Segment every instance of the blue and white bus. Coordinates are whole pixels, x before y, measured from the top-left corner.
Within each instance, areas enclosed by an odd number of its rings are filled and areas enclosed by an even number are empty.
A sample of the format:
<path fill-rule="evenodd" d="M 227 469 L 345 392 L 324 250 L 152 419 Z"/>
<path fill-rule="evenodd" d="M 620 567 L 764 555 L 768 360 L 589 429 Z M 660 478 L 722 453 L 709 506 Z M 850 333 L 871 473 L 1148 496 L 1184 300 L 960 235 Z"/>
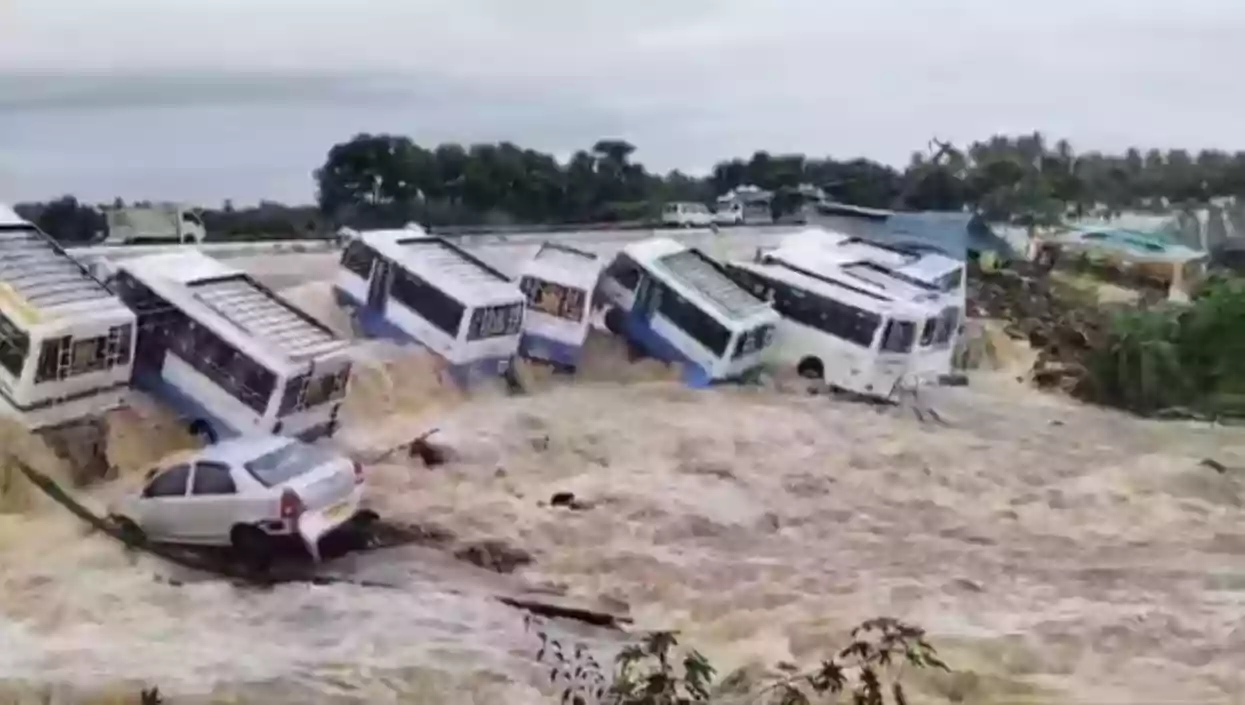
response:
<path fill-rule="evenodd" d="M 747 377 L 759 370 L 765 352 L 772 341 L 779 316 L 767 302 L 733 282 L 722 265 L 699 251 L 667 238 L 656 238 L 626 245 L 601 276 L 601 294 L 616 307 L 606 314 L 606 323 L 610 330 L 657 359 L 683 364 L 684 382 L 696 387 Z"/>
<path fill-rule="evenodd" d="M 134 369 L 135 384 L 181 414 L 192 432 L 208 442 L 253 433 L 271 433 L 313 439 L 334 433 L 351 371 L 351 345 L 316 320 L 246 274 L 196 250 L 142 256 L 117 262 L 112 280 L 113 288 L 139 317 Z"/>
<path fill-rule="evenodd" d="M 535 256 L 523 265 L 520 275 L 520 288 L 526 297 L 527 310 L 524 316 L 520 353 L 525 357 L 550 363 L 559 367 L 572 370 L 577 367 L 591 324 L 595 292 L 605 261 L 596 254 L 564 245 L 546 242 L 540 247 Z"/>
<path fill-rule="evenodd" d="M 366 336 L 419 344 L 444 359 L 455 382 L 467 386 L 476 378 L 504 375 L 510 368 L 519 346 L 524 317 L 524 297 L 517 284 L 503 273 L 449 241 L 414 229 L 360 231 L 352 235 L 342 254 L 334 293 L 340 305 L 354 309 L 356 320 Z"/>
<path fill-rule="evenodd" d="M 913 379 L 930 383 L 951 372 L 954 349 L 962 332 L 966 306 L 967 277 L 965 263 L 940 251 L 918 248 L 912 245 L 875 242 L 820 229 L 812 228 L 783 238 L 779 248 L 809 266 L 818 261 L 818 271 L 830 269 L 895 298 L 903 297 L 934 308 L 921 323 L 909 373 Z"/>
<path fill-rule="evenodd" d="M 0 205 L 0 412 L 30 430 L 51 430 L 102 417 L 105 412 L 123 405 L 129 387 L 133 361 L 135 316 L 126 304 L 50 238 L 6 206 Z"/>

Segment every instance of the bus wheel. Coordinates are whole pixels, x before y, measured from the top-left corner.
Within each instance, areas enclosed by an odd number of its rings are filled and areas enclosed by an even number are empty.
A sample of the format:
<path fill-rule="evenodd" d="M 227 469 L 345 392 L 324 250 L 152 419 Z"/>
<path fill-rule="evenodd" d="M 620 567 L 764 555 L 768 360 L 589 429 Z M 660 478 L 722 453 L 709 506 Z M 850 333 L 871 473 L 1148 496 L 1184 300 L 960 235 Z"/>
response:
<path fill-rule="evenodd" d="M 240 560 L 248 567 L 260 571 L 265 571 L 270 567 L 273 557 L 273 545 L 271 537 L 256 527 L 248 525 L 237 525 L 231 530 L 230 537 L 231 547 Z"/>
<path fill-rule="evenodd" d="M 217 435 L 211 424 L 202 419 L 197 419 L 189 425 L 188 430 L 191 435 L 199 439 L 206 445 L 213 445 L 219 440 Z"/>
<path fill-rule="evenodd" d="M 604 323 L 607 330 L 613 335 L 620 336 L 624 335 L 625 325 L 625 313 L 619 308 L 615 307 L 608 310 L 604 317 Z"/>
<path fill-rule="evenodd" d="M 801 378 L 820 380 L 824 379 L 824 366 L 820 359 L 813 357 L 808 357 L 801 360 L 797 366 L 797 373 Z"/>

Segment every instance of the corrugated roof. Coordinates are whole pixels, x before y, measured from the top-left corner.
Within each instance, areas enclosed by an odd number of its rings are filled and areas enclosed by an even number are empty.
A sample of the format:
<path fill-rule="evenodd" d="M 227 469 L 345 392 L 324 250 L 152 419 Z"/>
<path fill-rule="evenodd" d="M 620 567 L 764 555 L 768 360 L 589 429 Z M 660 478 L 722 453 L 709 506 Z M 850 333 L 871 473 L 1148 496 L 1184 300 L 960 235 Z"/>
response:
<path fill-rule="evenodd" d="M 860 238 L 879 242 L 912 246 L 939 251 L 961 261 L 965 259 L 968 252 L 994 251 L 1008 258 L 1017 257 L 1016 251 L 1007 241 L 995 234 L 984 220 L 975 214 L 959 212 L 894 212 L 865 209 L 831 208 L 819 209 L 809 215 L 809 222 Z"/>
<path fill-rule="evenodd" d="M 76 303 L 114 298 L 112 293 L 96 280 L 84 266 L 70 256 L 58 244 L 24 221 L 16 225 L 0 225 L 0 280 L 31 305 L 39 309 L 52 309 Z"/>

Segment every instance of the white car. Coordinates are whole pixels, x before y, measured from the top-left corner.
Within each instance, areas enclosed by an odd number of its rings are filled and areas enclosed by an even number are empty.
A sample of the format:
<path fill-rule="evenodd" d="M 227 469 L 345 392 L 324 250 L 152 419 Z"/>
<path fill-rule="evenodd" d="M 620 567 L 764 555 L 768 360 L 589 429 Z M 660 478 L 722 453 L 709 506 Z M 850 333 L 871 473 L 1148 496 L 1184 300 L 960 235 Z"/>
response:
<path fill-rule="evenodd" d="M 712 212 L 704 204 L 689 202 L 667 203 L 662 210 L 661 220 L 664 225 L 674 227 L 686 227 L 707 228 L 714 224 Z"/>
<path fill-rule="evenodd" d="M 247 436 L 223 441 L 150 471 L 141 493 L 125 498 L 113 508 L 112 517 L 121 529 L 140 540 L 191 545 L 232 547 L 244 559 L 266 565 L 279 542 L 301 539 L 314 559 L 320 560 L 319 541 L 334 531 L 352 523 L 364 529 L 377 515 L 360 507 L 363 490 L 362 466 L 346 457 L 286 436 Z"/>
<path fill-rule="evenodd" d="M 713 222 L 719 225 L 741 225 L 745 222 L 743 205 L 737 203 L 733 203 L 721 207 L 713 213 Z"/>

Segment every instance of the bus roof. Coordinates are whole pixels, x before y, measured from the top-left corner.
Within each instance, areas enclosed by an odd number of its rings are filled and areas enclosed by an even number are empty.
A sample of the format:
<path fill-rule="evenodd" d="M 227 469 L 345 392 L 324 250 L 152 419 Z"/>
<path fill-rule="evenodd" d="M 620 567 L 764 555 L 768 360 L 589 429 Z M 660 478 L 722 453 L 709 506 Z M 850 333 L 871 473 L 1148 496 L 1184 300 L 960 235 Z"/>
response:
<path fill-rule="evenodd" d="M 522 273 L 536 278 L 589 290 L 594 288 L 605 265 L 603 258 L 593 253 L 557 243 L 544 242 L 534 256 L 522 266 Z"/>
<path fill-rule="evenodd" d="M 819 228 L 810 228 L 783 239 L 777 251 L 786 251 L 801 258 L 813 257 L 827 266 L 833 266 L 850 271 L 854 269 L 867 279 L 883 286 L 912 291 L 914 295 L 921 296 L 937 286 L 939 279 L 962 268 L 964 263 L 940 252 L 922 250 L 908 246 L 874 242 Z"/>
<path fill-rule="evenodd" d="M 907 312 L 932 310 L 933 306 L 923 305 L 908 297 L 895 297 L 888 292 L 880 291 L 805 268 L 800 261 L 791 261 L 780 254 L 770 253 L 766 262 L 735 262 L 733 266 L 752 271 L 821 296 L 843 302 L 862 309 L 886 313 Z"/>
<path fill-rule="evenodd" d="M 675 283 L 705 297 L 718 312 L 730 320 L 743 320 L 772 310 L 769 304 L 738 284 L 728 276 L 725 269 L 721 264 L 694 248 L 687 247 L 673 240 L 665 238 L 654 238 L 625 246 L 622 252 L 638 263 L 665 275 Z"/>
<path fill-rule="evenodd" d="M 56 242 L 7 206 L 0 206 L 0 299 L 6 306 L 25 310 L 27 321 L 35 322 L 43 318 L 61 319 L 85 315 L 95 315 L 103 311 L 113 312 L 125 307 L 119 298 L 92 275 L 89 269 L 71 256 Z"/>
<path fill-rule="evenodd" d="M 505 274 L 462 248 L 443 238 L 408 229 L 400 230 L 377 230 L 360 232 L 358 238 L 385 258 L 395 262 L 468 306 L 488 305 L 521 300 L 522 296 L 516 283 Z"/>
<path fill-rule="evenodd" d="M 349 342 L 339 338 L 327 327 L 243 272 L 228 266 L 196 250 L 149 255 L 124 261 L 119 266 L 148 285 L 161 281 L 171 286 L 155 289 L 162 294 L 175 293 L 170 302 L 196 319 L 215 317 L 226 323 L 219 332 L 237 333 L 238 338 L 231 342 L 248 353 L 259 350 L 267 359 L 286 364 L 301 363 L 318 356 L 337 352 L 348 348 Z"/>

